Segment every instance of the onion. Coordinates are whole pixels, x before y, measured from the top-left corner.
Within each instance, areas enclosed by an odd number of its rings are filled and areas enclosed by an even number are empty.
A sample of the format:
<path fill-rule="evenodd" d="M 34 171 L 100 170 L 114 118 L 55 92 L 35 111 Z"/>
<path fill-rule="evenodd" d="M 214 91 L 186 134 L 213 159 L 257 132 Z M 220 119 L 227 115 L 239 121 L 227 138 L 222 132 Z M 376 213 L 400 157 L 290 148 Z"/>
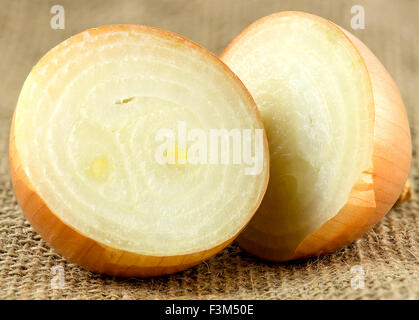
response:
<path fill-rule="evenodd" d="M 24 213 L 36 231 L 53 247 L 72 261 L 92 271 L 113 275 L 147 277 L 175 272 L 197 264 L 218 252 L 230 243 L 251 219 L 265 192 L 268 179 L 268 150 L 262 122 L 253 99 L 238 78 L 216 57 L 195 43 L 166 31 L 141 26 L 122 25 L 102 27 L 83 32 L 63 42 L 46 54 L 31 71 L 23 86 L 14 115 L 10 138 L 10 164 L 15 194 Z M 155 139 L 160 129 L 176 129 L 181 121 L 189 128 L 202 129 L 204 133 L 214 128 L 257 130 L 263 131 L 263 162 L 260 174 L 245 174 L 247 163 L 227 164 L 157 163 L 154 154 L 160 143 Z M 188 152 L 178 145 L 174 145 L 175 154 Z"/>
<path fill-rule="evenodd" d="M 221 58 L 242 80 L 254 98 L 262 115 L 269 142 L 270 154 L 270 179 L 267 192 L 254 218 L 237 240 L 240 247 L 254 255 L 270 261 L 283 261 L 320 255 L 342 247 L 363 235 L 389 211 L 402 191 L 408 175 L 411 159 L 411 142 L 409 126 L 404 106 L 397 87 L 384 67 L 365 45 L 353 35 L 327 20 L 313 15 L 299 12 L 283 12 L 262 18 L 248 27 L 226 48 Z"/>

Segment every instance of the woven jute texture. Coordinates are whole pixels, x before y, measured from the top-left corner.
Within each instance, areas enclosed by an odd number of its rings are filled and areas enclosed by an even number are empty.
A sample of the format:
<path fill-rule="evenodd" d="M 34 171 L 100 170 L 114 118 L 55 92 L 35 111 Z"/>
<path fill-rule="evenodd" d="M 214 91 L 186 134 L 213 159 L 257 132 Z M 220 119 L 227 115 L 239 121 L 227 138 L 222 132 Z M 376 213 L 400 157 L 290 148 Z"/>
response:
<path fill-rule="evenodd" d="M 46 244 L 27 222 L 17 204 L 11 186 L 8 164 L 8 134 L 11 117 L 21 87 L 31 68 L 46 51 L 68 37 L 88 28 L 110 24 L 130 23 L 150 25 L 176 32 L 197 42 L 217 54 L 247 25 L 263 15 L 286 10 L 302 10 L 329 18 L 357 35 L 375 52 L 398 83 L 407 108 L 412 132 L 414 150 L 411 177 L 413 189 L 419 190 L 418 160 L 417 153 L 419 145 L 419 103 L 417 97 L 419 90 L 419 40 L 417 31 L 419 27 L 419 1 L 413 0 L 384 1 L 380 0 L 355 1 L 319 0 L 262 0 L 254 1 L 226 0 L 102 1 L 82 1 L 0 0 L 0 240 L 0 298 L 11 299 L 31 298 L 74 299 L 209 299 L 380 299 L 419 299 L 418 239 L 417 235 L 419 198 L 415 193 L 412 201 L 390 211 L 383 220 L 362 238 L 338 252 L 310 260 L 279 264 L 268 264 L 251 257 L 233 244 L 210 260 L 184 272 L 152 279 L 122 279 L 93 274 L 68 262 Z M 65 8 L 65 30 L 54 30 L 50 27 L 51 7 L 58 3 Z M 351 7 L 356 4 L 365 7 L 365 30 L 351 30 Z M 64 267 L 64 289 L 51 288 L 52 270 L 54 266 Z M 356 289 L 362 282 L 356 276 L 362 276 L 363 269 L 364 288 Z"/>

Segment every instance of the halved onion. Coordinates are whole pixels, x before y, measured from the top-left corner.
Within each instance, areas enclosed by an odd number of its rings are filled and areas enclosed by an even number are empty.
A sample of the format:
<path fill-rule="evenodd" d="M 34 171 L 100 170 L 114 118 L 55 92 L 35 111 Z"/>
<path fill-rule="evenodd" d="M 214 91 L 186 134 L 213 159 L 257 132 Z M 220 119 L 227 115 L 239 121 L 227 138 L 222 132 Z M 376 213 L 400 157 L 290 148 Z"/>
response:
<path fill-rule="evenodd" d="M 257 21 L 244 30 L 225 50 L 221 58 L 242 80 L 254 98 L 262 115 L 269 141 L 271 170 L 268 190 L 256 215 L 237 241 L 241 247 L 252 254 L 268 260 L 281 261 L 319 255 L 340 248 L 361 236 L 386 214 L 400 195 L 408 175 L 411 158 L 411 143 L 409 127 L 403 103 L 395 83 L 382 65 L 366 46 L 351 34 L 325 19 L 301 12 L 283 12 L 268 16 Z"/>
<path fill-rule="evenodd" d="M 260 174 L 252 175 L 244 173 L 248 163 L 223 164 L 157 163 L 155 153 L 161 142 L 156 138 L 160 129 L 177 131 L 180 122 L 192 129 L 202 129 L 204 133 L 212 129 L 263 130 L 263 125 L 254 102 L 240 80 L 216 57 L 195 43 L 171 33 L 149 27 L 130 25 L 119 25 L 87 30 L 63 42 L 46 54 L 31 71 L 21 91 L 11 130 L 10 145 L 10 162 L 15 194 L 25 214 L 35 229 L 49 244 L 71 260 L 93 271 L 122 276 L 154 276 L 178 271 L 196 264 L 220 251 L 232 241 L 249 221 L 262 199 L 268 181 L 269 158 L 266 138 L 263 133 L 263 162 Z M 175 145 L 176 152 L 186 151 Z"/>

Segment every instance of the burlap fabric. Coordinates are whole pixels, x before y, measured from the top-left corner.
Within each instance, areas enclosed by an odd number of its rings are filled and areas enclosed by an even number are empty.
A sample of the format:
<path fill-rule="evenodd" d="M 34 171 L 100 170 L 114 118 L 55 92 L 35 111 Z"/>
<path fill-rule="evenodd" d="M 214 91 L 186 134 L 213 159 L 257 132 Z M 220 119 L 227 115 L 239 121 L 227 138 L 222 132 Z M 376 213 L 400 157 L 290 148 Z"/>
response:
<path fill-rule="evenodd" d="M 66 38 L 87 28 L 110 24 L 127 23 L 145 24 L 170 30 L 192 39 L 217 54 L 247 25 L 256 19 L 270 13 L 286 10 L 301 10 L 311 12 L 330 19 L 355 33 L 376 53 L 394 77 L 400 88 L 408 111 L 413 137 L 414 155 L 411 177 L 414 190 L 419 190 L 418 159 L 416 152 L 419 146 L 417 128 L 419 117 L 418 109 L 419 57 L 418 19 L 419 1 L 414 0 L 394 1 L 279 0 L 263 1 L 215 0 L 199 1 L 186 0 L 142 1 L 121 0 L 109 1 L 58 1 L 65 9 L 65 30 L 53 30 L 50 26 L 50 8 L 56 1 L 12 1 L 0 0 L 0 230 L 0 298 L 151 299 L 161 298 L 280 299 L 296 298 L 371 299 L 384 298 L 419 299 L 418 240 L 417 236 L 419 197 L 393 210 L 371 231 L 358 241 L 335 253 L 315 259 L 283 264 L 268 264 L 250 257 L 233 245 L 206 262 L 181 273 L 152 279 L 119 279 L 90 273 L 68 262 L 46 244 L 33 230 L 20 211 L 12 191 L 8 166 L 8 132 L 12 113 L 23 81 L 36 61 L 50 48 Z M 355 4 L 364 5 L 366 17 L 366 29 L 353 31 L 350 26 L 351 8 Z M 51 289 L 52 266 L 63 266 L 65 273 L 65 289 Z M 364 269 L 365 288 L 361 289 L 351 288 L 351 279 L 357 274 L 351 273 L 351 268 L 358 265 Z"/>

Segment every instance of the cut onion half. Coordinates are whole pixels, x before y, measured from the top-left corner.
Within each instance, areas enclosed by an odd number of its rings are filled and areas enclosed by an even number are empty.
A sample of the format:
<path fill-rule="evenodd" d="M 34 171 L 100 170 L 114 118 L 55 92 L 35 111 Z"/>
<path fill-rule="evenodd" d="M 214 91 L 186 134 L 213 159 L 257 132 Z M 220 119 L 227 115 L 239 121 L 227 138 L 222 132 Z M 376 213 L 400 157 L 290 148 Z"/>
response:
<path fill-rule="evenodd" d="M 53 247 L 72 261 L 90 270 L 113 275 L 146 277 L 176 272 L 197 264 L 218 252 L 230 243 L 250 220 L 261 201 L 267 186 L 269 166 L 268 148 L 262 121 L 252 98 L 238 78 L 218 58 L 191 41 L 165 31 L 148 27 L 131 25 L 114 25 L 88 30 L 68 39 L 47 53 L 32 70 L 23 86 L 14 115 L 10 138 L 10 164 L 15 193 L 23 211 L 37 232 Z M 162 142 L 157 138 L 160 129 L 178 131 L 180 123 L 189 129 L 198 129 L 205 133 L 213 129 L 261 130 L 262 134 L 262 168 L 258 174 L 245 174 L 248 163 L 194 163 L 177 161 L 179 152 L 188 157 L 186 145 L 173 145 L 176 163 L 158 163 L 155 154 Z"/>
<path fill-rule="evenodd" d="M 351 242 L 361 236 L 386 214 L 400 195 L 408 175 L 411 158 L 411 143 L 409 127 L 404 106 L 397 87 L 383 66 L 367 47 L 351 34 L 329 21 L 316 16 L 300 12 L 283 12 L 268 16 L 257 21 L 244 30 L 225 50 L 221 58 L 239 77 L 249 90 L 256 102 L 261 113 L 267 133 L 270 151 L 270 179 L 267 192 L 258 211 L 249 225 L 237 239 L 238 244 L 245 250 L 254 255 L 272 261 L 283 261 L 313 256 L 333 251 Z"/>

